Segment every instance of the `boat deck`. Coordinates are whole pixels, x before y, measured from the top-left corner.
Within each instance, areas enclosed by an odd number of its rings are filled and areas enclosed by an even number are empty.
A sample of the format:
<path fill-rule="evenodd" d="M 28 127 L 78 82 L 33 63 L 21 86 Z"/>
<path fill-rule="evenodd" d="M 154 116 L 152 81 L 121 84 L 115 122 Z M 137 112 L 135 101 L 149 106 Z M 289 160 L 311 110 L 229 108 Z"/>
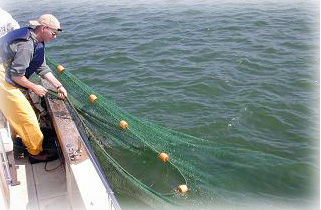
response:
<path fill-rule="evenodd" d="M 45 163 L 30 164 L 28 158 L 22 159 L 16 159 L 16 164 L 19 168 L 17 169 L 18 179 L 21 183 L 20 185 L 10 186 L 10 210 L 20 210 L 24 209 L 33 210 L 70 210 L 71 206 L 69 203 L 68 198 L 66 178 L 65 171 L 59 160 L 52 161 L 47 163 L 46 168 L 48 170 L 53 169 L 55 170 L 47 171 L 45 169 Z"/>
<path fill-rule="evenodd" d="M 64 161 L 62 165 L 59 159 L 46 163 L 30 164 L 28 158 L 19 159 L 15 158 L 15 164 L 17 167 L 17 180 L 21 183 L 18 185 L 8 185 L 6 180 L 8 172 L 8 168 L 15 170 L 8 166 L 8 161 L 3 159 L 3 164 L 0 164 L 0 199 L 0 209 L 8 209 L 10 203 L 10 210 L 67 210 L 71 209 L 84 210 L 98 210 L 102 209 L 119 210 L 121 209 L 99 165 L 94 158 L 93 154 L 89 153 L 89 146 L 85 144 L 84 140 L 64 101 L 49 96 L 45 98 L 48 112 L 57 136 L 58 143 L 60 148 L 60 159 Z M 0 129 L 3 129 L 1 133 L 1 144 L 3 139 L 7 140 L 12 138 L 6 135 L 10 132 L 4 118 L 1 113 L 0 118 Z M 12 151 L 12 144 L 8 141 L 11 146 L 10 150 L 1 149 L 1 155 L 5 157 Z M 30 96 L 34 104 L 41 104 L 38 99 Z M 2 152 L 7 151 L 6 155 Z M 10 171 L 10 174 L 16 174 Z"/>

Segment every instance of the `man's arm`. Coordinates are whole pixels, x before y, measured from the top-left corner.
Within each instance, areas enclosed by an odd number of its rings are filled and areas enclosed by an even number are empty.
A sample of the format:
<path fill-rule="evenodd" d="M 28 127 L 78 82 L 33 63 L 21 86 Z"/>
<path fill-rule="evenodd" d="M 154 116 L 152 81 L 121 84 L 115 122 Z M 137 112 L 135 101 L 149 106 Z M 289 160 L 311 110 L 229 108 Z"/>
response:
<path fill-rule="evenodd" d="M 34 92 L 39 96 L 42 97 L 48 92 L 46 88 L 45 88 L 40 85 L 35 84 L 29 80 L 24 76 L 13 76 L 12 79 L 13 81 L 22 86 L 33 91 Z"/>
<path fill-rule="evenodd" d="M 11 49 L 16 52 L 14 58 L 8 71 L 10 72 L 11 78 L 13 81 L 22 86 L 34 92 L 39 96 L 41 97 L 45 95 L 47 93 L 47 89 L 46 89 L 40 85 L 35 84 L 28 79 L 24 76 L 25 74 L 26 68 L 28 67 L 31 60 L 33 56 L 33 46 L 32 41 L 28 41 L 20 42 L 22 41 L 18 42 L 15 42 L 10 45 Z"/>
<path fill-rule="evenodd" d="M 44 73 L 43 78 L 44 78 L 48 81 L 56 88 L 57 88 L 58 96 L 59 98 L 63 99 L 67 97 L 67 92 L 60 82 L 59 82 L 51 72 L 49 72 L 45 74 Z"/>

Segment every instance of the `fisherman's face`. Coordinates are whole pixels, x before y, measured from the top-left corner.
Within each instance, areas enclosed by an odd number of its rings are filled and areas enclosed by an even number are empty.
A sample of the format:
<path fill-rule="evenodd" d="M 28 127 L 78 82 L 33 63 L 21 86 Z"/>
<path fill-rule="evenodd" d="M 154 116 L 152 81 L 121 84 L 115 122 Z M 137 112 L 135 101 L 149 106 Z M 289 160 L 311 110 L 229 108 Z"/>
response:
<path fill-rule="evenodd" d="M 42 38 L 44 42 L 48 42 L 55 38 L 57 38 L 58 31 L 49 27 L 45 26 L 42 26 Z"/>

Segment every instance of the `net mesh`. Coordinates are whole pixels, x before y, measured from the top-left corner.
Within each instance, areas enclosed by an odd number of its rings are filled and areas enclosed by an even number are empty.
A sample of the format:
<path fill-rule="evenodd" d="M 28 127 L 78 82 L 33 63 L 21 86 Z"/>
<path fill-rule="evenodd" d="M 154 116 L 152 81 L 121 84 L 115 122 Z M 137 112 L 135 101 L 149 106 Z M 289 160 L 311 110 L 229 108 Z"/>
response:
<path fill-rule="evenodd" d="M 198 146 L 201 141 L 204 146 L 205 140 L 186 135 L 147 121 L 138 118 L 128 113 L 120 108 L 114 103 L 104 97 L 89 87 L 78 79 L 67 70 L 61 73 L 56 70 L 58 63 L 47 56 L 47 63 L 58 80 L 61 82 L 68 92 L 68 100 L 75 109 L 81 119 L 91 146 L 107 178 L 121 205 L 130 203 L 130 205 L 144 205 L 155 208 L 172 208 L 173 206 L 180 206 L 188 200 L 193 200 L 193 192 L 197 191 L 196 184 L 197 180 L 201 181 L 193 162 L 191 160 L 194 158 L 183 156 L 182 150 L 192 155 L 195 149 L 202 149 Z M 189 193 L 183 194 L 178 192 L 177 187 L 180 185 L 187 185 L 189 189 Z M 164 152 L 169 155 L 169 160 L 165 163 L 159 160 L 159 154 Z M 120 123 L 123 119 L 129 125 L 124 129 L 121 128 Z M 93 94 L 98 98 L 95 102 L 90 102 L 89 97 Z"/>
<path fill-rule="evenodd" d="M 68 100 L 82 122 L 80 125 L 83 129 L 108 181 L 122 208 L 134 209 L 135 204 L 137 209 L 180 209 L 207 209 L 215 207 L 237 206 L 244 205 L 245 196 L 250 205 L 261 201 L 269 205 L 275 201 L 291 201 L 299 196 L 295 194 L 287 195 L 295 189 L 290 184 L 286 189 L 282 180 L 294 171 L 289 170 L 294 161 L 284 157 L 279 153 L 271 153 L 267 145 L 253 145 L 246 147 L 234 142 L 219 141 L 221 139 L 209 140 L 193 137 L 147 121 L 134 116 L 123 110 L 110 100 L 100 94 L 79 80 L 66 69 L 62 74 L 57 71 L 58 62 L 46 57 L 47 63 L 56 77 L 68 91 Z M 303 194 L 310 191 L 309 175 L 302 181 L 301 176 L 290 183 L 302 190 Z M 159 160 L 159 154 L 163 152 L 169 154 L 169 160 L 165 163 Z M 178 185 L 186 185 L 189 190 L 184 194 L 177 192 Z M 126 129 L 121 128 L 120 123 L 123 119 L 128 125 Z M 90 95 L 95 95 L 98 99 L 94 102 L 90 101 Z M 274 197 L 277 188 L 277 195 L 284 197 Z M 267 201 L 265 195 L 271 195 Z"/>

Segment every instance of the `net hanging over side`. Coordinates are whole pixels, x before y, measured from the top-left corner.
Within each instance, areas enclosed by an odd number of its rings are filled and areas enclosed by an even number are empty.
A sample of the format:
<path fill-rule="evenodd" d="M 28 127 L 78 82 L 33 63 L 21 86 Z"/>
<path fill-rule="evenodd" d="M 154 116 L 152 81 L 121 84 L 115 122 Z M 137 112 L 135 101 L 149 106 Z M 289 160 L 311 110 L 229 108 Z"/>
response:
<path fill-rule="evenodd" d="M 95 153 L 114 192 L 125 200 L 131 198 L 156 208 L 174 205 L 179 205 L 185 202 L 195 189 L 195 169 L 190 159 L 182 155 L 181 150 L 193 150 L 197 143 L 204 140 L 174 131 L 138 118 L 128 113 L 83 83 L 68 71 L 66 71 L 53 60 L 47 57 L 47 63 L 57 78 L 68 91 L 68 99 L 81 119 L 91 146 Z"/>
<path fill-rule="evenodd" d="M 281 177 L 289 173 L 288 168 L 292 164 L 291 160 L 274 154 L 232 144 L 218 139 L 214 140 L 206 140 L 181 133 L 147 121 L 134 116 L 123 110 L 110 100 L 95 91 L 78 79 L 67 70 L 62 71 L 57 62 L 47 57 L 47 63 L 57 78 L 61 82 L 68 92 L 68 101 L 75 111 L 81 122 L 81 127 L 84 131 L 94 152 L 111 187 L 122 208 L 127 207 L 131 209 L 136 204 L 138 209 L 142 207 L 160 209 L 173 209 L 184 208 L 197 209 L 217 206 L 238 205 L 244 201 L 244 196 L 251 197 L 256 201 L 265 197 L 258 197 L 258 193 L 274 195 L 276 188 L 281 185 Z M 267 185 L 260 184 L 268 179 L 273 179 L 274 183 Z M 248 191 L 249 186 L 254 190 Z M 178 191 L 188 191 L 184 193 Z"/>

